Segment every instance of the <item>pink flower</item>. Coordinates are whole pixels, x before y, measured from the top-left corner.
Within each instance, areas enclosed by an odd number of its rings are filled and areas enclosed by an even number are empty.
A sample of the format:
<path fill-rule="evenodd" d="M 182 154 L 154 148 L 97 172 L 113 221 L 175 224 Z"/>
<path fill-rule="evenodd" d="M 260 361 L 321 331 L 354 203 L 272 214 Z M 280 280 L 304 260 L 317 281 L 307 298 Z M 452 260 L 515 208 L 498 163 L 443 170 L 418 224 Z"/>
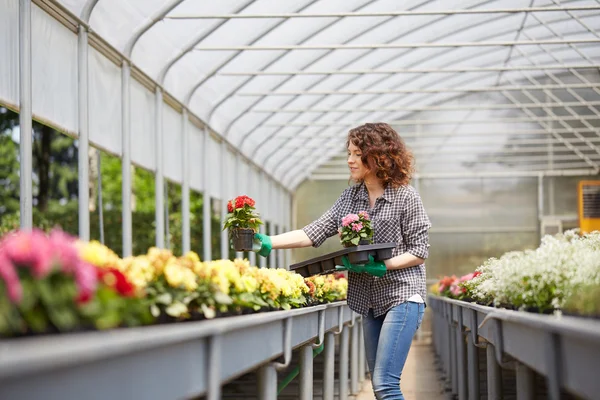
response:
<path fill-rule="evenodd" d="M 342 226 L 344 227 L 348 227 L 352 222 L 359 221 L 359 216 L 356 214 L 348 214 L 348 215 L 342 218 Z"/>
<path fill-rule="evenodd" d="M 358 232 L 363 229 L 363 224 L 361 223 L 356 223 L 352 225 L 352 230 L 356 232 Z"/>
<path fill-rule="evenodd" d="M 368 220 L 369 218 L 369 216 L 367 212 L 365 211 L 361 211 L 357 213 L 359 214 L 358 215 L 364 219 Z"/>
<path fill-rule="evenodd" d="M 459 281 L 459 282 L 463 282 L 468 281 L 474 278 L 474 273 L 470 273 L 470 274 L 465 275 L 460 278 Z"/>
<path fill-rule="evenodd" d="M 54 229 L 50 235 L 50 243 L 52 244 L 56 260 L 60 265 L 63 272 L 67 272 L 69 273 L 74 271 L 80 259 L 77 249 L 75 246 L 75 238 L 60 230 Z"/>
<path fill-rule="evenodd" d="M 451 286 L 450 290 L 452 294 L 452 295 L 456 296 L 460 296 L 465 291 L 464 288 L 460 287 L 456 285 L 452 285 L 454 286 Z"/>
<path fill-rule="evenodd" d="M 41 278 L 47 275 L 51 271 L 53 262 L 53 255 L 52 246 L 49 240 L 41 230 L 35 229 L 30 232 L 20 231 L 5 238 L 2 242 L 1 246 L 4 250 L 7 257 L 16 265 L 20 267 L 30 267 L 33 275 L 37 278 Z"/>
<path fill-rule="evenodd" d="M 4 253 L 0 253 L 0 276 L 4 281 L 5 286 L 7 289 L 10 300 L 14 303 L 19 303 L 22 297 L 22 287 L 17 274 L 14 266 Z"/>
<path fill-rule="evenodd" d="M 96 267 L 92 265 L 82 261 L 77 263 L 74 271 L 75 275 L 75 280 L 78 290 L 78 302 L 87 302 L 92 296 L 96 289 L 97 285 L 97 274 Z"/>

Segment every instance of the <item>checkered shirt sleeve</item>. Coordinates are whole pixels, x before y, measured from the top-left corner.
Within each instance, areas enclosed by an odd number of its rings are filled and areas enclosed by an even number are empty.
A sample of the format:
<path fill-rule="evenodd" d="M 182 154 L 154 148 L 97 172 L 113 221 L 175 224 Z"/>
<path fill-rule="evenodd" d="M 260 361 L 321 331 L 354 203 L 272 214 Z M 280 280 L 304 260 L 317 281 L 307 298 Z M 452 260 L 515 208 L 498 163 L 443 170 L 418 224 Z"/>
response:
<path fill-rule="evenodd" d="M 348 189 L 346 189 L 329 210 L 323 214 L 320 218 L 304 227 L 303 230 L 312 242 L 312 246 L 316 248 L 322 245 L 326 239 L 338 233 L 338 222 L 339 216 L 342 211 L 341 209 L 344 203 L 347 203 L 348 193 Z"/>

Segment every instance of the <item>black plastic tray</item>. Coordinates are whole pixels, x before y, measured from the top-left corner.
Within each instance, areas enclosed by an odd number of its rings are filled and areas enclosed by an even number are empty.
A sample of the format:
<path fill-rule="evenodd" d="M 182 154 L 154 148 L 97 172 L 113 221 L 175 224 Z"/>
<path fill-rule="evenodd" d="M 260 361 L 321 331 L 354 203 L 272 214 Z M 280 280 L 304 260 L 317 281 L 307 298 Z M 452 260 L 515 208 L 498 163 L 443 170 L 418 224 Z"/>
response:
<path fill-rule="evenodd" d="M 336 272 L 336 265 L 343 266 L 342 260 L 342 256 L 347 255 L 351 264 L 363 264 L 369 262 L 369 256 L 372 255 L 375 261 L 380 261 L 388 259 L 392 257 L 392 251 L 398 245 L 395 243 L 381 243 L 377 244 L 352 246 L 335 252 L 294 264 L 290 266 L 290 270 L 294 271 L 304 277 L 315 275 L 331 273 Z"/>

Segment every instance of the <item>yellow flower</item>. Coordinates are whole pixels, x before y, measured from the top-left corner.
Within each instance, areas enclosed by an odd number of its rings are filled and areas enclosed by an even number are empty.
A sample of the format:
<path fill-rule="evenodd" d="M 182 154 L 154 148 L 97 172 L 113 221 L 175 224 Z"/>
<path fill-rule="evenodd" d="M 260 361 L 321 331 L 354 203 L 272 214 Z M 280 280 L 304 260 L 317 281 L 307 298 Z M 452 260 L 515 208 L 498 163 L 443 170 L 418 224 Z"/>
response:
<path fill-rule="evenodd" d="M 120 262 L 120 258 L 114 252 L 104 245 L 97 241 L 84 242 L 79 239 L 76 243 L 80 257 L 87 262 L 98 267 L 117 267 Z"/>
<path fill-rule="evenodd" d="M 243 287 L 243 291 L 250 293 L 254 293 L 258 288 L 258 283 L 256 279 L 252 276 L 248 275 L 245 275 L 241 277 L 241 279 Z"/>

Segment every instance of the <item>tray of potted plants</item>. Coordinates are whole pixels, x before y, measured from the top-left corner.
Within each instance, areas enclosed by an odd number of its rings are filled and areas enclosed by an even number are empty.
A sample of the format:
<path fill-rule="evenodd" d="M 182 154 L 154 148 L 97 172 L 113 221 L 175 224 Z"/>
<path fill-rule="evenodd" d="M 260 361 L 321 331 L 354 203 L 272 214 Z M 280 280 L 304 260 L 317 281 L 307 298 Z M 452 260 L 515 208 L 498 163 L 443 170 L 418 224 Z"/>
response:
<path fill-rule="evenodd" d="M 339 230 L 340 241 L 344 249 L 324 255 L 291 265 L 290 269 L 306 277 L 314 275 L 331 273 L 336 271 L 336 266 L 343 266 L 342 257 L 346 256 L 351 264 L 368 264 L 370 257 L 375 261 L 382 261 L 392 257 L 392 253 L 397 244 L 395 243 L 383 243 L 373 244 L 373 231 L 370 218 L 366 211 L 361 211 L 356 214 L 349 214 L 342 219 L 342 226 Z"/>

